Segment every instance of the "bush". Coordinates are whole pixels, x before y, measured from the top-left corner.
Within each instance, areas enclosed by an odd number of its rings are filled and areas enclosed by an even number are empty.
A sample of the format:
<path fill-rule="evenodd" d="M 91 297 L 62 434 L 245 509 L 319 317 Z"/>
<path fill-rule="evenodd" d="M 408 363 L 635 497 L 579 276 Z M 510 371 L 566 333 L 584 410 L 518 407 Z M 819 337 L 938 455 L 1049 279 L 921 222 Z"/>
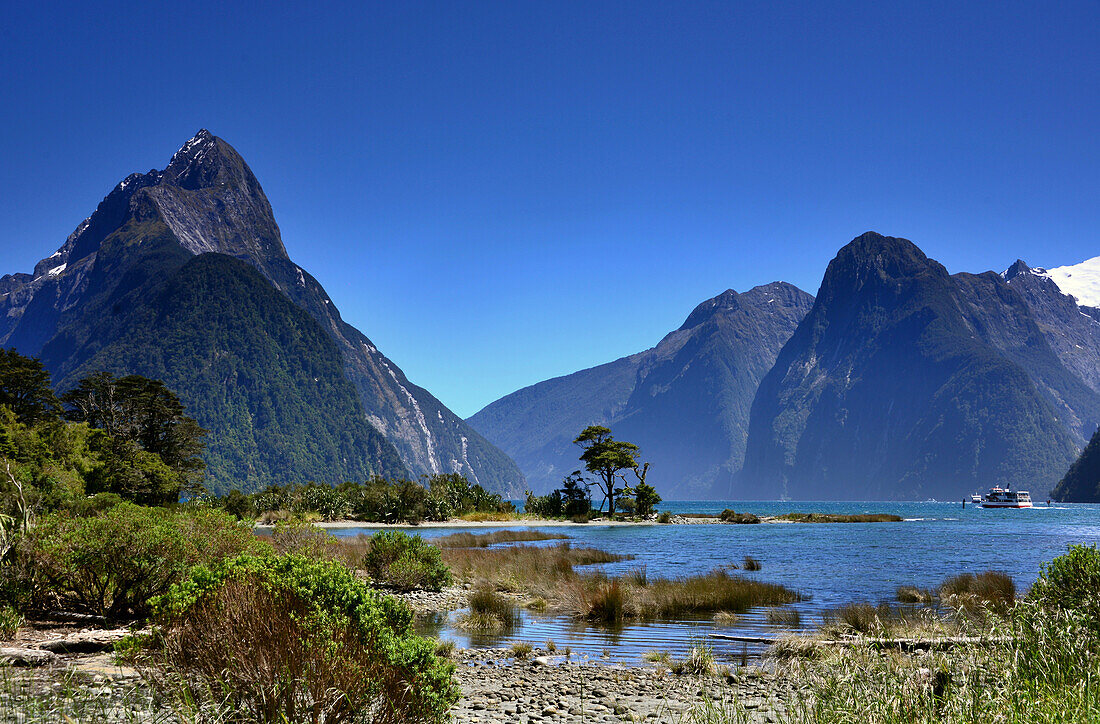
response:
<path fill-rule="evenodd" d="M 91 517 L 77 518 L 64 514 L 44 516 L 19 544 L 11 571 L 16 580 L 11 583 L 25 591 L 30 606 L 83 612 L 118 620 L 130 620 L 147 616 L 149 598 L 166 592 L 193 565 L 212 562 L 263 546 L 249 529 L 223 513 L 207 509 L 183 510 L 177 512 L 122 503 Z"/>
<path fill-rule="evenodd" d="M 657 519 L 659 523 L 666 524 L 671 523 L 672 517 L 671 512 L 667 511 L 664 511 L 659 514 Z"/>
<path fill-rule="evenodd" d="M 1091 620 L 1094 626 L 1100 627 L 1100 576 L 1100 553 L 1096 546 L 1071 545 L 1065 554 L 1044 565 L 1037 580 L 1028 593 L 1027 600 L 1040 604 L 1043 608 L 1079 612 Z"/>
<path fill-rule="evenodd" d="M 440 550 L 424 542 L 419 535 L 410 536 L 401 532 L 379 532 L 371 538 L 369 547 L 363 558 L 363 567 L 375 581 L 401 591 L 420 589 L 438 591 L 452 582 L 450 571 L 442 562 Z"/>
<path fill-rule="evenodd" d="M 412 634 L 412 614 L 403 603 L 368 589 L 346 566 L 299 556 L 247 555 L 193 570 L 191 576 L 154 601 L 155 616 L 161 630 L 163 669 L 152 668 L 150 678 L 186 708 L 194 711 L 224 704 L 233 712 L 246 712 L 250 721 L 319 722 L 334 724 L 351 720 L 367 712 L 373 722 L 443 721 L 458 697 L 451 664 L 437 657 L 434 642 Z"/>

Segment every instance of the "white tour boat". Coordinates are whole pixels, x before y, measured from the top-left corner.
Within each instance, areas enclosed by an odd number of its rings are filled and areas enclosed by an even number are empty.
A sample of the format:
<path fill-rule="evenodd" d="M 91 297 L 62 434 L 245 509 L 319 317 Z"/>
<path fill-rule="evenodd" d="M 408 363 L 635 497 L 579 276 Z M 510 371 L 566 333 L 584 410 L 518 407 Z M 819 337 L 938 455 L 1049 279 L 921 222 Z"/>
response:
<path fill-rule="evenodd" d="M 1028 491 L 1010 491 L 1007 485 L 1003 488 L 999 486 L 992 487 L 981 503 L 982 507 L 987 508 L 1029 508 L 1034 507 Z"/>

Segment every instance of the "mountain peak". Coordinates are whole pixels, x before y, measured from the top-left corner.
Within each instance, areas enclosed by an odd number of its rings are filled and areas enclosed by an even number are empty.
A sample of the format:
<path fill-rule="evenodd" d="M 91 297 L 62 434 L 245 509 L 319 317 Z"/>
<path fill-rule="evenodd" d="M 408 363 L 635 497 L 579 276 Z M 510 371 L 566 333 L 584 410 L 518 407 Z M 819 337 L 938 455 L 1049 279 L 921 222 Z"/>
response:
<path fill-rule="evenodd" d="M 163 173 L 162 183 L 190 190 L 230 185 L 258 188 L 259 184 L 242 158 L 232 146 L 205 129 L 201 129 L 174 154 L 168 166 Z"/>
<path fill-rule="evenodd" d="M 1005 281 L 1009 281 L 1023 274 L 1028 274 L 1034 271 L 1021 259 L 1017 259 L 1001 276 Z M 1043 270 L 1035 270 L 1040 272 Z"/>

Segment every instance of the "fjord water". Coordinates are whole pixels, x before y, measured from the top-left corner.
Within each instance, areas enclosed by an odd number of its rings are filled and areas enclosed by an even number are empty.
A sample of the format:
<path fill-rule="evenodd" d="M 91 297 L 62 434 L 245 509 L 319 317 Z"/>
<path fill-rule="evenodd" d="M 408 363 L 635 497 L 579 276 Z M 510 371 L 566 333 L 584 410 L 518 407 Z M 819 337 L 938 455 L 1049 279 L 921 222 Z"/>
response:
<path fill-rule="evenodd" d="M 1033 509 L 984 509 L 970 504 L 934 502 L 897 503 L 709 501 L 664 503 L 660 508 L 681 513 L 716 513 L 726 508 L 768 516 L 791 512 L 852 513 L 894 513 L 906 519 L 899 523 L 712 525 L 705 524 L 616 526 L 589 524 L 556 529 L 573 537 L 571 543 L 636 556 L 632 561 L 590 567 L 614 575 L 645 565 L 648 575 L 672 577 L 702 573 L 752 556 L 762 563 L 761 571 L 743 574 L 787 586 L 808 596 L 808 600 L 792 606 L 801 612 L 803 629 L 818 626 L 824 610 L 855 601 L 892 601 L 899 584 L 933 588 L 949 576 L 995 569 L 1011 574 L 1022 592 L 1034 581 L 1042 564 L 1061 554 L 1070 543 L 1100 543 L 1100 505 L 1039 504 Z M 469 637 L 453 628 L 455 613 L 429 624 L 428 630 L 463 645 L 502 646 L 517 640 L 539 645 L 549 639 L 595 658 L 608 651 L 612 660 L 638 660 L 646 651 L 661 650 L 681 654 L 712 631 L 749 636 L 770 636 L 782 631 L 766 623 L 763 611 L 752 611 L 720 630 L 708 620 L 631 624 L 615 630 L 579 624 L 564 617 L 524 614 L 523 625 L 507 636 Z M 734 660 L 745 652 L 743 645 L 711 640 L 718 656 Z M 426 540 L 456 531 L 450 528 L 426 528 L 419 531 Z M 370 530 L 340 530 L 339 535 L 353 535 Z M 750 656 L 762 648 L 749 646 Z"/>

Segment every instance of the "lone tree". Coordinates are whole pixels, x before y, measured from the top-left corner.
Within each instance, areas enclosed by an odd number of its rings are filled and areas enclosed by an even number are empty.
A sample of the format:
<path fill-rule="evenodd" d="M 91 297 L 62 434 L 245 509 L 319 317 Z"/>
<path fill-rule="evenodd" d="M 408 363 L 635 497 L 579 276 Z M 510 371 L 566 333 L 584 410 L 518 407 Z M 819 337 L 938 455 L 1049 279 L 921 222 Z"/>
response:
<path fill-rule="evenodd" d="M 609 504 L 609 516 L 614 517 L 616 496 L 627 488 L 623 470 L 633 470 L 637 464 L 638 446 L 630 442 L 615 440 L 607 427 L 593 425 L 585 428 L 574 441 L 583 451 L 579 459 L 585 463 L 586 470 L 595 476 L 594 484 L 604 494 L 604 498 Z M 601 501 L 600 511 L 604 507 Z M 622 486 L 616 485 L 621 481 Z"/>

